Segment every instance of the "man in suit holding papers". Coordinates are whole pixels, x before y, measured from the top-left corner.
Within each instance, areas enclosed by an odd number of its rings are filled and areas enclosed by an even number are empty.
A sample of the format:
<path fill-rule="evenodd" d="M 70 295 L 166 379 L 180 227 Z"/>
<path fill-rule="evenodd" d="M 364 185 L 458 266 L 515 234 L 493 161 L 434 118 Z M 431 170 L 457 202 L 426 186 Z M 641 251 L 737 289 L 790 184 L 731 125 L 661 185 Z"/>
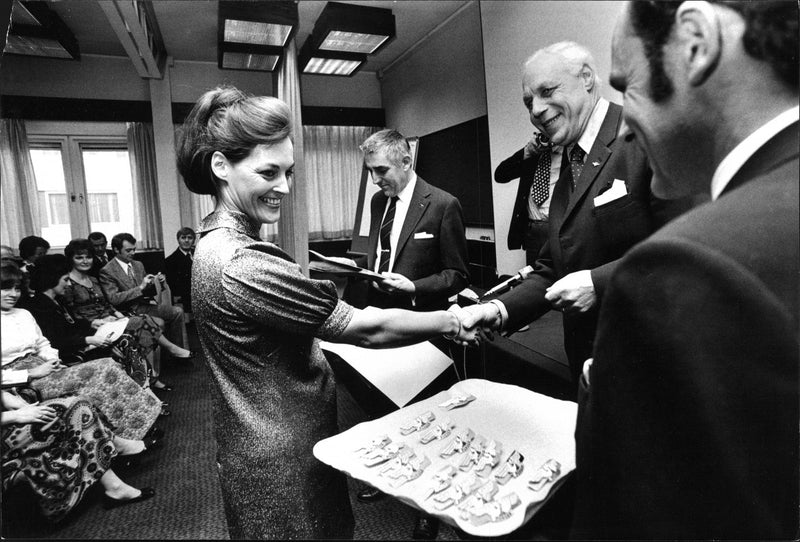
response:
<path fill-rule="evenodd" d="M 549 210 L 549 237 L 534 265 L 534 273 L 515 288 L 487 303 L 468 307 L 474 320 L 494 329 L 515 331 L 553 309 L 563 311 L 565 349 L 576 386 L 583 362 L 591 355 L 600 298 L 618 259 L 629 249 L 687 207 L 681 203 L 676 204 L 656 200 L 650 191 L 651 173 L 644 152 L 622 134 L 622 108 L 600 97 L 600 81 L 591 52 L 574 42 L 560 42 L 539 50 L 528 59 L 523 69 L 523 99 L 535 127 L 551 140 L 553 148 L 546 162 L 546 176 L 558 176 Z M 543 154 L 532 157 L 541 162 Z"/>
<path fill-rule="evenodd" d="M 468 285 L 467 249 L 462 210 L 458 200 L 448 193 L 429 184 L 415 174 L 407 141 L 398 131 L 387 129 L 372 135 L 362 145 L 365 165 L 373 181 L 381 189 L 373 197 L 371 203 L 371 220 L 366 268 L 386 275 L 385 280 L 376 282 L 369 290 L 367 304 L 383 308 L 402 308 L 424 311 L 445 309 L 449 306 L 448 298 L 456 294 Z"/>

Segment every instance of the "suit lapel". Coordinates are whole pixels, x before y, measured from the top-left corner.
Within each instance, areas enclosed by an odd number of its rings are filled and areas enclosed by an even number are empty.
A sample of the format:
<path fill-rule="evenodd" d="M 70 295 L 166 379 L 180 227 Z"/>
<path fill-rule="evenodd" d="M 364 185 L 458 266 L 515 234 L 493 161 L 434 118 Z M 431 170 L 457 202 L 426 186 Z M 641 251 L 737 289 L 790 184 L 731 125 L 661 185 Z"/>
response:
<path fill-rule="evenodd" d="M 431 193 L 429 185 L 418 176 L 415 187 L 401 231 L 397 246 L 395 250 L 395 263 L 404 247 L 430 203 L 430 197 Z"/>
<path fill-rule="evenodd" d="M 581 200 L 585 197 L 586 193 L 595 181 L 612 154 L 610 147 L 616 138 L 620 121 L 622 107 L 612 103 L 609 107 L 603 122 L 593 145 L 587 157 L 580 177 L 576 182 L 575 190 L 569 197 L 569 201 L 564 216 L 565 222 Z"/>

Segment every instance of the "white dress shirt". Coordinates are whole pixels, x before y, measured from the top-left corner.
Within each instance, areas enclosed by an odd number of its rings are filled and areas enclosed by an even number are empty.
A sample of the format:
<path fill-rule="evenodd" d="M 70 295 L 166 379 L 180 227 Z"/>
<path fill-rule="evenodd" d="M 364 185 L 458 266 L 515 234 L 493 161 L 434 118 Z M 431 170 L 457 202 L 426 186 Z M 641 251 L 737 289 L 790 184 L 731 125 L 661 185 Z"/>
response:
<path fill-rule="evenodd" d="M 388 270 L 392 271 L 394 265 L 396 250 L 400 235 L 409 207 L 414 191 L 417 179 L 416 173 L 412 171 L 410 180 L 404 189 L 399 193 L 395 208 L 395 215 L 390 236 L 390 241 L 393 248 L 391 254 Z M 378 272 L 380 267 L 381 241 L 379 235 L 377 246 L 377 256 L 375 262 L 374 271 Z M 388 199 L 382 216 L 381 223 L 382 223 L 390 202 Z"/>

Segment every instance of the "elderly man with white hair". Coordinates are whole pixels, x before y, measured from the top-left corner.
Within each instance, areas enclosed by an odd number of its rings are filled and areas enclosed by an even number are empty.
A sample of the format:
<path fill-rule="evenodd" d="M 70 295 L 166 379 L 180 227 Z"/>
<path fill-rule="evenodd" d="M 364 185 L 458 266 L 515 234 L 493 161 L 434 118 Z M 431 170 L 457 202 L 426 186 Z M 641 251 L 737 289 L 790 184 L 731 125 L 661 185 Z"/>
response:
<path fill-rule="evenodd" d="M 583 362 L 591 356 L 600 298 L 618 259 L 635 244 L 647 237 L 662 225 L 688 208 L 689 201 L 664 202 L 654 199 L 650 189 L 652 175 L 644 152 L 623 134 L 622 107 L 600 97 L 600 79 L 593 56 L 585 47 L 573 42 L 559 42 L 537 51 L 524 64 L 522 82 L 523 100 L 533 125 L 551 141 L 553 147 L 544 147 L 529 159 L 535 162 L 536 175 L 555 185 L 550 203 L 548 240 L 537 257 L 533 274 L 514 289 L 489 302 L 466 308 L 472 313 L 465 326 L 479 324 L 492 329 L 515 331 L 553 309 L 563 311 L 565 348 L 576 387 Z"/>

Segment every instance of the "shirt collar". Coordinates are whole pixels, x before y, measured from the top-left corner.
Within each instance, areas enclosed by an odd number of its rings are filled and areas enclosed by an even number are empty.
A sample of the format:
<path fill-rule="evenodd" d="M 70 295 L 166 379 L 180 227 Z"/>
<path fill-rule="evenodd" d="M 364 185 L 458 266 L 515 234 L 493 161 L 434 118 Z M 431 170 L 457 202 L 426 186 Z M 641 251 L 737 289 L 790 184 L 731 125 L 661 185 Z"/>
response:
<path fill-rule="evenodd" d="M 417 179 L 416 173 L 412 169 L 409 182 L 402 191 L 397 194 L 398 199 L 404 203 L 408 203 L 413 195 Z"/>
<path fill-rule="evenodd" d="M 753 154 L 783 129 L 800 119 L 800 106 L 794 106 L 773 118 L 752 133 L 742 141 L 720 162 L 711 180 L 711 199 L 716 200 L 724 190 L 731 180 Z"/>
<path fill-rule="evenodd" d="M 122 269 L 124 271 L 127 273 L 128 268 L 130 267 L 130 263 L 125 262 L 115 256 L 114 259 Z"/>
<path fill-rule="evenodd" d="M 244 234 L 256 240 L 260 240 L 259 231 L 261 227 L 253 224 L 245 214 L 236 211 L 224 210 L 220 210 L 212 213 L 205 217 L 201 223 L 199 231 L 202 235 L 215 229 L 222 228 L 228 228 Z"/>
<path fill-rule="evenodd" d="M 604 121 L 609 107 L 609 103 L 605 98 L 600 98 L 594 107 L 587 124 L 582 134 L 577 143 L 587 155 L 592 148 Z"/>
<path fill-rule="evenodd" d="M 179 251 L 185 255 L 189 255 L 191 254 L 191 250 L 187 251 L 184 250 L 180 247 L 178 247 Z"/>

